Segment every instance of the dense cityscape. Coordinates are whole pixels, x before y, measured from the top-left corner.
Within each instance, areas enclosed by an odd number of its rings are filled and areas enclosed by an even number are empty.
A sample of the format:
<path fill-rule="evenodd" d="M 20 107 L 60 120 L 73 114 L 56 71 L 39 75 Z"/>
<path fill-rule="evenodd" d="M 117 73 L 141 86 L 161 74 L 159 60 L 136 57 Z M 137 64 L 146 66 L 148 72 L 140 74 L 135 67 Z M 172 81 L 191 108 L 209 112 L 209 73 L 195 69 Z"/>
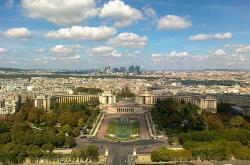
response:
<path fill-rule="evenodd" d="M 159 165 L 250 165 L 250 160 L 250 20 L 250 0 L 244 0 L 185 0 L 19 0 L 0 0 L 0 165 Z"/>
<path fill-rule="evenodd" d="M 216 70 L 190 71 L 153 71 L 133 70 L 124 68 L 121 74 L 111 67 L 104 67 L 103 69 L 90 71 L 86 73 L 78 73 L 74 71 L 24 70 L 5 68 L 0 71 L 4 78 L 1 78 L 1 102 L 0 111 L 2 124 L 1 135 L 3 150 L 11 144 L 4 144 L 11 141 L 26 145 L 32 145 L 26 150 L 34 150 L 34 155 L 27 155 L 33 163 L 42 160 L 46 162 L 71 162 L 78 158 L 80 162 L 90 159 L 95 162 L 104 163 L 117 163 L 117 161 L 143 162 L 148 161 L 187 161 L 199 159 L 206 160 L 228 160 L 231 154 L 237 159 L 249 159 L 249 149 L 245 148 L 244 144 L 249 145 L 249 132 L 250 124 L 249 120 L 250 112 L 250 71 Z M 121 117 L 125 119 L 134 121 L 134 117 L 138 118 L 137 127 L 131 129 L 136 132 L 123 139 L 115 133 L 109 121 Z M 228 146 L 244 145 L 237 150 L 233 148 L 228 148 L 227 154 L 222 152 L 222 155 L 203 155 L 199 145 L 215 145 L 207 148 L 211 150 L 224 149 L 216 146 L 223 146 L 225 142 Z M 63 140 L 44 143 L 30 142 L 29 136 L 41 139 L 54 138 L 45 136 L 53 126 L 53 135 L 49 135 Z M 10 138 L 10 134 L 28 134 L 25 132 L 21 133 L 19 129 L 28 129 L 24 127 L 30 127 L 35 132 L 20 139 Z M 2 162 L 8 161 L 19 162 L 25 159 L 17 153 L 16 159 L 1 157 Z M 87 150 L 92 150 L 93 157 L 88 158 L 79 153 L 91 152 Z M 123 157 L 116 154 L 120 145 L 124 153 Z M 165 158 L 159 155 L 158 152 L 169 154 L 169 158 Z M 224 131 L 226 137 L 218 134 L 216 130 Z M 43 154 L 45 150 L 49 150 L 49 154 Z M 198 156 L 192 155 L 199 150 Z M 118 144 L 110 143 L 115 140 Z M 16 126 L 21 122 L 23 126 Z M 214 135 L 217 140 L 212 141 Z M 162 144 L 166 148 L 159 148 Z M 166 118 L 172 119 L 164 122 Z M 11 130 L 17 128 L 18 132 Z M 207 144 L 207 139 L 212 144 Z M 8 126 L 8 122 L 14 123 Z M 166 115 L 165 109 L 169 111 Z M 225 140 L 221 142 L 220 137 Z M 196 145 L 197 149 L 191 147 Z M 148 158 L 146 153 L 150 154 Z"/>

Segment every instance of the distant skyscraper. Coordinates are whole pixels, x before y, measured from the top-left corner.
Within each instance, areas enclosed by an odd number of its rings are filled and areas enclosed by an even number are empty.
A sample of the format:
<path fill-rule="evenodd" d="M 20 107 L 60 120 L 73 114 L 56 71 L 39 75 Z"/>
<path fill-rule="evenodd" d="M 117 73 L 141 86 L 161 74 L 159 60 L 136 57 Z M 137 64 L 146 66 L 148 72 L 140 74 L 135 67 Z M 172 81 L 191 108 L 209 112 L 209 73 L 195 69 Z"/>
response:
<path fill-rule="evenodd" d="M 104 67 L 100 70 L 104 73 L 110 73 L 111 71 L 111 67 L 110 66 L 106 66 Z"/>
<path fill-rule="evenodd" d="M 120 72 L 125 73 L 126 73 L 126 67 L 120 67 Z"/>
<path fill-rule="evenodd" d="M 128 68 L 129 73 L 134 73 L 135 69 L 135 67 L 133 65 Z"/>
<path fill-rule="evenodd" d="M 112 71 L 112 73 L 118 73 L 120 70 L 117 68 L 113 68 Z"/>
<path fill-rule="evenodd" d="M 140 66 L 135 66 L 134 73 L 136 74 L 140 74 L 141 73 Z"/>
<path fill-rule="evenodd" d="M 140 74 L 141 72 L 140 66 L 133 66 L 133 65 L 128 68 L 129 73 Z"/>

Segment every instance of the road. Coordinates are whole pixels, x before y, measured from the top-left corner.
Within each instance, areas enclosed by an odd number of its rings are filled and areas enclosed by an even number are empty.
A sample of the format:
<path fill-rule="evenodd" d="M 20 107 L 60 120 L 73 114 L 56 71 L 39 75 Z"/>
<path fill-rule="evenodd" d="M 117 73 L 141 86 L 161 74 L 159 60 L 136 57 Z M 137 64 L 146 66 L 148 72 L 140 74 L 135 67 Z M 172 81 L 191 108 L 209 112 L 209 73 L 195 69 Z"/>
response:
<path fill-rule="evenodd" d="M 83 139 L 78 139 L 77 142 L 77 146 L 79 147 L 86 146 L 92 144 L 97 145 L 98 147 L 98 152 L 100 153 L 104 153 L 106 148 L 108 147 L 109 155 L 107 158 L 106 165 L 129 165 L 134 163 L 131 163 L 131 159 L 128 158 L 130 154 L 130 158 L 133 153 L 133 149 L 135 145 L 138 154 L 138 152 L 141 152 L 146 151 L 153 147 L 159 147 L 163 145 L 164 143 L 160 140 L 149 139 L 145 140 L 139 140 L 132 142 L 118 142 L 103 140 L 93 139 L 89 140 Z"/>
<path fill-rule="evenodd" d="M 133 146 L 131 145 L 123 145 L 119 143 L 115 143 L 117 144 L 112 144 L 108 146 L 110 156 L 111 155 L 113 155 L 113 160 L 112 165 L 127 165 L 128 163 L 128 155 L 132 155 L 133 150 Z"/>

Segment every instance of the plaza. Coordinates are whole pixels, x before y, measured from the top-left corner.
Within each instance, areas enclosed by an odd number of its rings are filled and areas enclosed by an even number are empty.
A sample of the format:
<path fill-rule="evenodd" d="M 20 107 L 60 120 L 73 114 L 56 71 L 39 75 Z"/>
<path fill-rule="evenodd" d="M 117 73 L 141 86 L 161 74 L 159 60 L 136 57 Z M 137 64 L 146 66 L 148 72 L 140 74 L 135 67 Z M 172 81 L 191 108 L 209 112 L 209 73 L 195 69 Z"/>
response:
<path fill-rule="evenodd" d="M 108 128 L 105 136 L 109 138 L 130 140 L 131 139 L 138 138 L 139 136 L 139 124 L 137 118 L 123 117 L 119 117 L 117 118 L 112 118 L 109 122 Z"/>
<path fill-rule="evenodd" d="M 118 141 L 125 141 L 143 139 L 149 139 L 150 137 L 148 131 L 146 122 L 144 114 L 109 114 L 107 113 L 104 118 L 101 125 L 100 129 L 98 130 L 97 139 L 102 139 Z"/>

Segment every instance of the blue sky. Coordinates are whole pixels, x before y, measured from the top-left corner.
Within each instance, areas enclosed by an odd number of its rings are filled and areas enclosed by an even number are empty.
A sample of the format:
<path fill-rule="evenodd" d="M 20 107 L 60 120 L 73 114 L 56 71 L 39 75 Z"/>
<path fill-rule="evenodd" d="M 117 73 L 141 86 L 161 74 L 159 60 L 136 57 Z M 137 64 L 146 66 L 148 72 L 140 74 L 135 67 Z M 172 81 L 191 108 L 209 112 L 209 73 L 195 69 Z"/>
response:
<path fill-rule="evenodd" d="M 200 69 L 214 69 L 218 68 L 229 69 L 250 69 L 250 0 L 211 0 L 207 1 L 193 0 L 90 0 L 0 0 L 0 67 L 66 69 L 81 69 L 98 68 L 109 65 L 115 67 L 119 66 L 140 65 L 147 69 L 167 69 L 171 70 Z"/>

